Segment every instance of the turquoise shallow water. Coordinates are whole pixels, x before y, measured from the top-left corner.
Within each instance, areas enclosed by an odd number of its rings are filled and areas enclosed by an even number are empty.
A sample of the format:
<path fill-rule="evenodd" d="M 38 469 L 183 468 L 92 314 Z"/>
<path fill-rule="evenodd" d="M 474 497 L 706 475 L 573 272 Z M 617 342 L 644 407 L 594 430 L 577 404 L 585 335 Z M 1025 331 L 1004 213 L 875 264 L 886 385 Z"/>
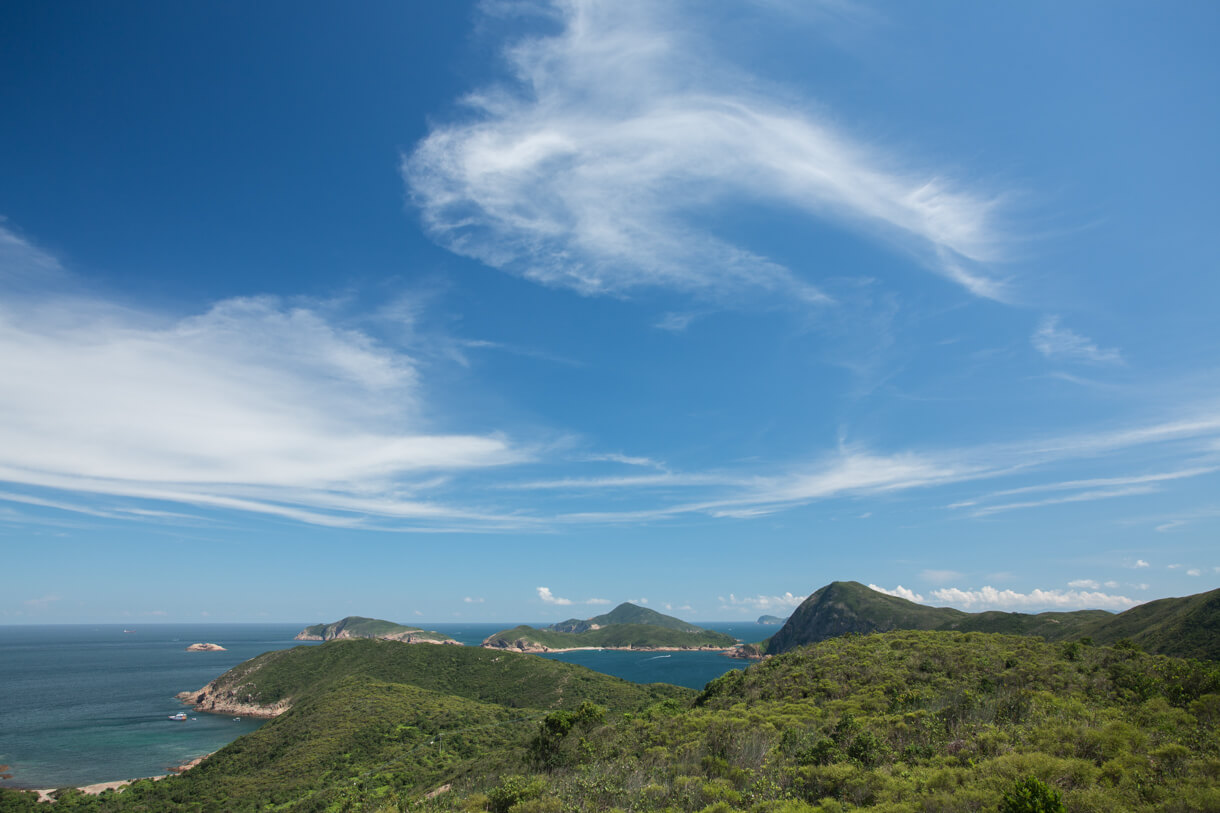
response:
<path fill-rule="evenodd" d="M 5 784 L 17 787 L 59 787 L 162 774 L 175 765 L 216 750 L 257 727 L 262 721 L 201 714 L 184 722 L 169 721 L 168 716 L 185 708 L 173 697 L 177 692 L 196 689 L 230 668 L 265 651 L 303 645 L 292 638 L 305 624 L 136 625 L 130 634 L 117 625 L 0 626 L 0 764 L 10 764 L 14 778 Z M 745 667 L 745 662 L 706 652 L 672 653 L 581 651 L 548 656 L 642 683 L 667 682 L 697 689 L 729 669 Z M 514 624 L 466 624 L 428 625 L 468 645 L 478 645 L 485 637 Z M 758 641 L 777 629 L 755 624 L 702 624 L 747 641 Z M 187 653 L 184 648 L 192 642 L 217 642 L 228 649 L 224 652 Z"/>

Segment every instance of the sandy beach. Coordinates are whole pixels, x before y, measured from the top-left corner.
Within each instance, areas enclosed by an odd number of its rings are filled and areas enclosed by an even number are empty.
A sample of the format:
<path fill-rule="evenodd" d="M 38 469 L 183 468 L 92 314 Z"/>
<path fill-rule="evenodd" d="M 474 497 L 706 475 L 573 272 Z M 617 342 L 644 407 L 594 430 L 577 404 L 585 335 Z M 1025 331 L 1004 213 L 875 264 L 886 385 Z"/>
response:
<path fill-rule="evenodd" d="M 85 794 L 96 795 L 106 790 L 119 790 L 134 782 L 142 780 L 142 778 L 102 782 L 76 787 Z M 148 777 L 142 777 L 156 781 L 183 773 L 199 764 L 211 754 L 209 754 L 182 763 L 170 769 L 170 773 Z M 54 802 L 52 795 L 58 788 L 36 789 L 39 795 L 38 802 Z"/>

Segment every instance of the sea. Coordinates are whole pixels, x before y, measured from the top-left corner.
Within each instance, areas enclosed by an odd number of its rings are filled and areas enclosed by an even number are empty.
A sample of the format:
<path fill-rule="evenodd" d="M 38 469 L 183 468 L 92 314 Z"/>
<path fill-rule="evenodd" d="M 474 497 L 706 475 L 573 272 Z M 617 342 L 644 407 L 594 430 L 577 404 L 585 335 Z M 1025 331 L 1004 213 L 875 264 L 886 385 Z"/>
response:
<path fill-rule="evenodd" d="M 292 638 L 307 624 L 267 624 L 20 625 L 0 627 L 0 763 L 9 766 L 6 787 L 50 789 L 164 774 L 175 766 L 207 754 L 260 727 L 262 720 L 193 713 L 174 698 L 177 692 L 197 689 L 233 666 L 266 651 L 313 644 Z M 544 655 L 639 683 L 664 682 L 698 689 L 730 669 L 744 668 L 748 662 L 709 652 L 634 652 L 587 650 Z M 443 623 L 427 626 L 472 646 L 512 624 Z M 741 622 L 699 624 L 746 641 L 758 641 L 774 633 L 777 628 Z M 227 648 L 222 652 L 186 652 L 187 645 L 197 642 L 217 643 Z M 169 716 L 186 709 L 187 721 L 172 721 Z"/>

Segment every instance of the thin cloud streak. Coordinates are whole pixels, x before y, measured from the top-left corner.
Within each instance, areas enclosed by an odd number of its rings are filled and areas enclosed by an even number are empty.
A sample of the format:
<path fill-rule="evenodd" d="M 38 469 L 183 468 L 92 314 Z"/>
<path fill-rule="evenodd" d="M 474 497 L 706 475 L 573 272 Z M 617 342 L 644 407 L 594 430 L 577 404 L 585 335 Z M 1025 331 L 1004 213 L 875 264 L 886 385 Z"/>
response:
<path fill-rule="evenodd" d="M 758 83 L 709 58 L 715 46 L 699 42 L 671 8 L 640 2 L 599 3 L 575 0 L 550 7 L 563 32 L 519 41 L 506 52 L 514 86 L 486 87 L 463 100 L 472 112 L 466 121 L 436 127 L 402 162 L 402 173 L 432 238 L 454 252 L 544 284 L 571 288 L 585 294 L 621 294 L 639 287 L 665 287 L 719 298 L 749 290 L 768 291 L 817 305 L 831 302 L 826 294 L 779 263 L 696 225 L 700 215 L 713 213 L 722 202 L 774 204 L 904 243 L 933 270 L 985 298 L 1005 299 L 1004 283 L 983 268 L 999 256 L 1003 239 L 994 223 L 997 198 L 969 191 L 932 171 L 900 168 L 909 161 L 862 146 L 811 111 L 758 91 Z"/>
<path fill-rule="evenodd" d="M 103 299 L 57 293 L 58 285 L 12 289 L 0 307 L 0 481 L 32 487 L 241 511 L 336 527 L 361 526 L 365 513 L 411 521 L 517 522 L 514 518 L 401 497 L 413 489 L 408 481 L 449 473 L 480 470 L 529 460 L 532 454 L 498 435 L 433 434 L 425 430 L 427 412 L 413 359 L 355 330 L 336 326 L 320 312 L 268 297 L 225 300 L 198 314 L 181 317 L 123 307 Z M 49 256 L 0 227 L 2 243 L 0 281 L 19 273 L 24 280 L 42 269 L 57 275 L 65 272 Z M 88 506 L 40 497 L 9 497 L 10 501 L 118 519 L 117 508 Z"/>

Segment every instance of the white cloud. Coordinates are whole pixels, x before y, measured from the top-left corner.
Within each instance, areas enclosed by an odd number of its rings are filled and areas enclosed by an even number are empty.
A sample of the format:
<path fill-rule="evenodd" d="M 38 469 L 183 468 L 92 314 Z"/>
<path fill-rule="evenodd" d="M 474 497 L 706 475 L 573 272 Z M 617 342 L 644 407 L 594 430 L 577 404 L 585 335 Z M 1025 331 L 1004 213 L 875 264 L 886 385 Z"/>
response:
<path fill-rule="evenodd" d="M 1091 340 L 1069 329 L 1059 326 L 1060 316 L 1047 316 L 1042 321 L 1030 340 L 1035 348 L 1047 358 L 1108 364 L 1122 364 L 1123 358 L 1117 349 L 1101 349 Z"/>
<path fill-rule="evenodd" d="M 1111 580 L 1105 582 L 1104 585 L 1107 589 L 1116 589 L 1121 585 L 1116 581 Z"/>
<path fill-rule="evenodd" d="M 1091 608 L 1118 610 L 1125 609 L 1140 603 L 1125 596 L 1077 590 L 1049 590 L 1035 589 L 1028 593 L 1022 593 L 1007 589 L 999 590 L 989 585 L 977 590 L 964 590 L 957 588 L 942 588 L 932 592 L 933 598 L 940 602 L 970 611 L 1020 608 L 1043 609 L 1087 609 Z"/>
<path fill-rule="evenodd" d="M 403 174 L 432 237 L 452 251 L 541 282 L 596 295 L 653 285 L 716 295 L 757 288 L 816 303 L 828 298 L 782 265 L 697 224 L 721 203 L 774 205 L 895 238 L 917 252 L 932 269 L 981 296 L 1002 298 L 1004 286 L 979 266 L 998 255 L 994 198 L 969 191 L 933 170 L 908 168 L 912 162 L 856 141 L 832 125 L 831 117 L 717 63 L 715 43 L 698 42 L 690 14 L 675 6 L 643 2 L 598 3 L 574 0 L 553 6 L 560 33 L 522 40 L 507 51 L 513 83 L 485 88 L 464 99 L 472 114 L 465 121 L 437 126 L 402 163 Z"/>
<path fill-rule="evenodd" d="M 887 589 L 870 583 L 868 587 L 873 590 L 888 595 L 903 598 L 910 601 L 923 603 L 925 601 L 923 596 L 901 585 L 897 585 L 893 590 Z"/>
<path fill-rule="evenodd" d="M 1174 570 L 1183 568 L 1183 564 L 1174 563 L 1176 564 L 1172 564 L 1166 565 L 1167 569 Z"/>
<path fill-rule="evenodd" d="M 539 597 L 544 603 L 567 606 L 573 604 L 572 600 L 554 596 L 551 590 L 546 587 L 537 587 L 537 592 Z"/>
<path fill-rule="evenodd" d="M 723 609 L 734 609 L 744 611 L 754 611 L 763 612 L 773 610 L 781 610 L 790 611 L 801 604 L 808 597 L 804 595 L 797 595 L 789 592 L 779 595 L 770 596 L 764 595 L 738 597 L 734 594 L 730 594 L 727 600 L 723 597 L 719 598 Z"/>
<path fill-rule="evenodd" d="M 485 599 L 482 597 L 472 597 L 468 596 L 463 599 L 464 603 L 473 604 L 480 604 L 485 602 Z"/>
<path fill-rule="evenodd" d="M 576 604 L 599 605 L 606 605 L 611 603 L 611 600 L 600 598 L 592 598 L 582 601 L 576 601 L 566 598 L 555 596 L 549 588 L 545 587 L 536 588 L 539 599 L 548 604 L 563 606 L 568 606 Z"/>
<path fill-rule="evenodd" d="M 1187 576 L 1201 576 L 1201 570 L 1197 568 L 1191 568 L 1186 571 Z"/>
<path fill-rule="evenodd" d="M 514 463 L 530 457 L 501 436 L 433 433 L 414 359 L 361 331 L 335 324 L 322 310 L 267 297 L 229 299 L 186 317 L 138 309 L 62 291 L 83 286 L 51 284 L 0 298 L 0 482 L 116 498 L 151 499 L 266 514 L 326 525 L 355 526 L 372 516 L 426 524 L 460 520 L 479 525 L 506 519 L 413 498 L 419 478 Z M 4 499 L 107 517 L 152 515 L 111 501 L 104 508 L 7 492 Z M 0 262 L 23 268 L 47 266 L 48 260 L 0 226 Z"/>
<path fill-rule="evenodd" d="M 1151 567 L 1147 561 L 1141 559 L 1137 559 L 1133 567 L 1138 569 L 1141 568 L 1146 568 Z"/>
<path fill-rule="evenodd" d="M 1150 485 L 1110 489 L 1101 489 L 1080 492 L 1076 494 L 1039 500 L 1000 504 L 978 508 L 970 514 L 975 517 L 982 517 L 998 513 L 1016 510 L 1042 507 L 1050 505 L 1066 504 L 1157 493 L 1158 487 Z"/>
<path fill-rule="evenodd" d="M 1185 520 L 1171 520 L 1171 521 L 1161 524 L 1155 527 L 1155 531 L 1163 533 L 1173 530 L 1187 524 Z"/>
<path fill-rule="evenodd" d="M 1090 579 L 1079 579 L 1068 582 L 1068 586 L 1074 588 L 1081 589 L 1098 590 L 1101 586 L 1097 581 Z"/>

